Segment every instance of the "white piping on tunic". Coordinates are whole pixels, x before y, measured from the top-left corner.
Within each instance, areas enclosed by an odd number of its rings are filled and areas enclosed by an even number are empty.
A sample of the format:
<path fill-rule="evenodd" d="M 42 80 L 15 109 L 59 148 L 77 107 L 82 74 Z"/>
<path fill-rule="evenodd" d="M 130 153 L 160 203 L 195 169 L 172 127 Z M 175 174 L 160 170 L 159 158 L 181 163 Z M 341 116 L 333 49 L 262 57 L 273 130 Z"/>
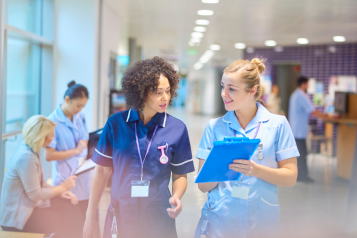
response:
<path fill-rule="evenodd" d="M 99 154 L 104 157 L 111 158 L 112 160 L 113 157 L 105 155 L 101 153 L 96 149 L 94 150 Z"/>
<path fill-rule="evenodd" d="M 275 206 L 277 207 L 280 205 L 278 204 L 272 204 L 268 202 L 264 199 L 261 197 L 261 200 L 267 204 L 271 206 Z"/>
<path fill-rule="evenodd" d="M 297 147 L 293 147 L 291 148 L 290 148 L 276 152 L 276 154 L 282 153 L 282 152 L 294 149 L 297 149 Z"/>
<path fill-rule="evenodd" d="M 164 128 L 166 124 L 166 118 L 167 116 L 165 111 L 165 117 L 163 125 Z"/>
<path fill-rule="evenodd" d="M 130 109 L 128 114 L 126 122 L 128 122 L 130 117 L 131 109 Z"/>
<path fill-rule="evenodd" d="M 188 160 L 184 162 L 177 164 L 170 163 L 172 164 L 170 165 L 177 166 L 181 166 L 182 165 L 190 162 L 194 160 L 192 159 L 190 160 Z"/>
<path fill-rule="evenodd" d="M 59 118 L 56 111 L 55 112 L 55 117 L 56 117 L 58 121 L 62 122 L 66 122 L 64 121 L 59 119 Z"/>

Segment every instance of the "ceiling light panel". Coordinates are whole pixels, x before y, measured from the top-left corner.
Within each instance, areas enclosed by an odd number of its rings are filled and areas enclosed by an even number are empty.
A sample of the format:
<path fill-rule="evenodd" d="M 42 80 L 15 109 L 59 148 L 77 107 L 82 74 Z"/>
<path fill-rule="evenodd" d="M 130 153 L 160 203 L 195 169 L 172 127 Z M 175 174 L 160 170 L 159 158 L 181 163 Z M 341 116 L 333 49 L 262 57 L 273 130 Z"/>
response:
<path fill-rule="evenodd" d="M 221 49 L 220 45 L 216 44 L 214 44 L 210 46 L 210 49 L 216 51 L 220 50 Z"/>
<path fill-rule="evenodd" d="M 194 31 L 197 32 L 205 32 L 206 30 L 206 28 L 202 26 L 196 26 L 195 28 L 194 26 Z"/>
<path fill-rule="evenodd" d="M 308 39 L 304 38 L 298 38 L 297 41 L 298 44 L 308 44 L 309 43 Z"/>
<path fill-rule="evenodd" d="M 214 14 L 215 13 L 211 10 L 200 10 L 196 13 L 199 15 L 206 16 L 210 16 Z"/>
<path fill-rule="evenodd" d="M 346 40 L 344 36 L 334 36 L 333 39 L 335 42 L 345 42 L 345 40 Z"/>
<path fill-rule="evenodd" d="M 201 38 L 205 35 L 203 33 L 199 32 L 193 32 L 191 35 L 192 38 Z"/>
<path fill-rule="evenodd" d="M 268 46 L 272 47 L 277 45 L 276 41 L 272 40 L 267 40 L 266 42 L 265 40 L 265 45 Z"/>
<path fill-rule="evenodd" d="M 199 19 L 200 20 L 196 20 L 195 23 L 198 25 L 209 25 L 209 20 Z"/>
<path fill-rule="evenodd" d="M 246 47 L 247 46 L 243 43 L 237 43 L 233 46 L 237 49 L 245 49 Z"/>

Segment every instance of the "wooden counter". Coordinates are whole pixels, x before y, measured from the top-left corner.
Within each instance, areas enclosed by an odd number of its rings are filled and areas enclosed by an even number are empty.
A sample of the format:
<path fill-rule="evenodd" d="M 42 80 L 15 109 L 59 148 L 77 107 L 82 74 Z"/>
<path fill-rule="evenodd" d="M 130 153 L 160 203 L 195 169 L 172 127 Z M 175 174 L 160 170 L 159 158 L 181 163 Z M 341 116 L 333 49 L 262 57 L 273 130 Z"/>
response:
<path fill-rule="evenodd" d="M 337 174 L 338 176 L 346 179 L 350 179 L 352 170 L 354 155 L 355 151 L 357 127 L 357 95 L 353 94 L 348 96 L 348 114 L 342 115 L 340 119 L 330 118 L 323 121 L 333 123 L 338 125 L 337 132 Z"/>

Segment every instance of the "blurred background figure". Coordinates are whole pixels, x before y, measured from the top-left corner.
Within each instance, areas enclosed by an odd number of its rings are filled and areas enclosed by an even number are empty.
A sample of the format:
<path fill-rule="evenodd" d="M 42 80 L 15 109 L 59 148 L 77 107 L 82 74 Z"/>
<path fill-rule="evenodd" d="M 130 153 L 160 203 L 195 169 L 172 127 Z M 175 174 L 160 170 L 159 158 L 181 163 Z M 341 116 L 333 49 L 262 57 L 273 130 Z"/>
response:
<path fill-rule="evenodd" d="M 14 231 L 51 234 L 56 232 L 56 237 L 63 238 L 71 237 L 76 238 L 81 238 L 81 227 L 84 223 L 78 204 L 77 197 L 69 190 L 75 187 L 76 176 L 72 176 L 66 179 L 63 183 L 53 187 L 44 181 L 42 170 L 42 161 L 40 153 L 41 148 L 49 145 L 54 137 L 55 123 L 43 116 L 32 116 L 25 124 L 23 130 L 23 136 L 24 140 L 11 160 L 7 168 L 2 188 L 2 194 L 0 208 L 0 223 L 3 230 L 8 231 Z"/>
<path fill-rule="evenodd" d="M 306 139 L 308 134 L 308 130 L 309 120 L 310 115 L 315 117 L 326 118 L 326 115 L 315 108 L 311 101 L 306 93 L 309 85 L 309 78 L 302 76 L 297 79 L 298 84 L 298 88 L 294 91 L 290 98 L 289 105 L 290 108 L 289 113 L 289 120 L 296 142 L 298 148 L 300 153 L 300 157 L 298 159 L 298 176 L 297 180 L 303 182 L 313 182 L 313 179 L 308 176 L 307 159 L 307 152 Z"/>
<path fill-rule="evenodd" d="M 277 85 L 273 85 L 271 91 L 271 92 L 268 97 L 266 105 L 267 105 L 267 109 L 272 113 L 282 115 L 284 115 L 284 112 L 282 111 L 281 104 L 281 99 L 279 95 L 279 86 Z"/>

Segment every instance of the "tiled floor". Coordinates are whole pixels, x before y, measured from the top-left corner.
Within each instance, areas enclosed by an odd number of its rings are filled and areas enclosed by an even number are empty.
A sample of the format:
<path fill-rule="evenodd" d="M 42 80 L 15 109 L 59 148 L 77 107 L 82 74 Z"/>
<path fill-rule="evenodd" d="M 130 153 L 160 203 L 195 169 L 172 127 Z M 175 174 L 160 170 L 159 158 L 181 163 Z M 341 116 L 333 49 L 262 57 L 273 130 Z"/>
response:
<path fill-rule="evenodd" d="M 316 238 L 325 237 L 323 238 L 357 237 L 357 212 L 346 219 L 347 211 L 351 211 L 352 207 L 348 205 L 349 183 L 345 180 L 337 178 L 335 174 L 336 162 L 335 158 L 327 158 L 321 155 L 309 155 L 309 162 L 315 161 L 309 164 L 311 177 L 315 179 L 315 182 L 310 184 L 298 183 L 292 188 L 279 188 L 279 199 L 281 211 L 281 219 L 284 231 L 284 238 L 292 237 L 293 238 L 307 237 Z M 176 224 L 179 238 L 192 238 L 200 215 L 200 210 L 206 200 L 206 195 L 199 191 L 194 181 L 195 173 L 188 174 L 188 188 L 182 200 L 183 204 L 183 211 L 176 220 Z M 187 125 L 190 137 L 193 155 L 195 155 L 205 126 L 211 117 L 199 115 L 193 115 L 180 110 L 170 110 L 170 114 L 184 121 Z M 102 228 L 103 226 L 107 207 L 110 201 L 110 190 L 106 189 L 100 204 L 100 222 Z M 199 164 L 195 160 L 195 168 Z"/>

